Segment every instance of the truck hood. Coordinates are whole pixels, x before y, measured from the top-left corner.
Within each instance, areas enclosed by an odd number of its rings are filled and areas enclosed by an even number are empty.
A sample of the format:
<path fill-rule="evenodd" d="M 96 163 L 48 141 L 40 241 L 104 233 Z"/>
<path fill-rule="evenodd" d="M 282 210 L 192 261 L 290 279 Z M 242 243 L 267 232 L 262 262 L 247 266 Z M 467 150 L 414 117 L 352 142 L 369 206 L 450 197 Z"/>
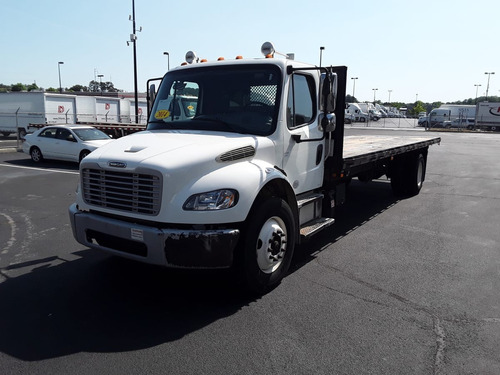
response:
<path fill-rule="evenodd" d="M 152 168 L 172 171 L 180 168 L 182 169 L 201 164 L 248 159 L 258 153 L 260 158 L 274 164 L 274 144 L 269 138 L 234 133 L 216 132 L 210 133 L 198 131 L 155 130 L 153 131 L 145 131 L 120 138 L 101 147 L 92 153 L 90 157 L 86 158 L 85 162 L 97 162 L 101 168 L 116 168 L 121 171 L 130 171 L 140 167 Z"/>

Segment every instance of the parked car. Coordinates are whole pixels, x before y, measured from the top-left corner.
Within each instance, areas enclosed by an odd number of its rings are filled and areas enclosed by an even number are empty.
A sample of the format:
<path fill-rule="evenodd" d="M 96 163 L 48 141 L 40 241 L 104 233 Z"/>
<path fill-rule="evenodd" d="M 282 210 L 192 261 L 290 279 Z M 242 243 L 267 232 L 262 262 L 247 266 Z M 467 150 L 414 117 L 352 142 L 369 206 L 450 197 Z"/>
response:
<path fill-rule="evenodd" d="M 27 134 L 23 143 L 23 152 L 30 155 L 33 162 L 40 162 L 44 159 L 54 159 L 79 162 L 92 151 L 113 140 L 108 135 L 101 131 L 90 126 L 70 125 L 56 125 L 44 127 L 31 134 Z"/>
<path fill-rule="evenodd" d="M 475 127 L 475 119 L 463 118 L 457 118 L 451 121 L 444 121 L 443 126 L 445 128 L 449 128 L 447 129 L 454 128 L 465 128 L 471 130 Z"/>
<path fill-rule="evenodd" d="M 428 125 L 428 117 L 426 116 L 422 116 L 418 118 L 418 126 L 423 126 L 427 127 Z"/>

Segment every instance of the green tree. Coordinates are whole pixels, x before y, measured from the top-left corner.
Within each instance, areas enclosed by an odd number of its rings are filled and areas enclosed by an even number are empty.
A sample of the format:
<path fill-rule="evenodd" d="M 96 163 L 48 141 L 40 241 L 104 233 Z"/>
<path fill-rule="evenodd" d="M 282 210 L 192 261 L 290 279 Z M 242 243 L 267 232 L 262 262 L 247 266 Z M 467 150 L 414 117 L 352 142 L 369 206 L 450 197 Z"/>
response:
<path fill-rule="evenodd" d="M 37 83 L 33 83 L 27 86 L 27 90 L 30 92 L 32 91 L 39 90 L 39 87 L 35 84 Z"/>
<path fill-rule="evenodd" d="M 88 87 L 86 86 L 81 85 L 77 84 L 69 88 L 69 91 L 78 92 L 85 92 L 89 91 Z"/>
<path fill-rule="evenodd" d="M 348 103 L 358 103 L 358 100 L 354 97 L 348 94 L 347 94 L 345 98 L 345 102 Z"/>
<path fill-rule="evenodd" d="M 48 92 L 58 92 L 59 90 L 55 88 L 51 87 L 49 87 L 49 88 L 45 90 Z"/>
<path fill-rule="evenodd" d="M 12 85 L 11 90 L 13 92 L 17 92 L 26 91 L 27 89 L 27 88 L 24 84 L 20 83 L 19 83 Z"/>
<path fill-rule="evenodd" d="M 419 101 L 415 102 L 411 111 L 411 115 L 412 114 L 415 116 L 419 116 L 417 115 L 421 112 L 426 112 L 426 107 L 424 107 L 424 103 L 422 101 Z"/>
<path fill-rule="evenodd" d="M 113 83 L 109 81 L 105 82 L 100 82 L 93 80 L 89 82 L 88 91 L 97 93 L 104 92 L 118 92 L 122 90 L 120 90 L 115 88 Z"/>

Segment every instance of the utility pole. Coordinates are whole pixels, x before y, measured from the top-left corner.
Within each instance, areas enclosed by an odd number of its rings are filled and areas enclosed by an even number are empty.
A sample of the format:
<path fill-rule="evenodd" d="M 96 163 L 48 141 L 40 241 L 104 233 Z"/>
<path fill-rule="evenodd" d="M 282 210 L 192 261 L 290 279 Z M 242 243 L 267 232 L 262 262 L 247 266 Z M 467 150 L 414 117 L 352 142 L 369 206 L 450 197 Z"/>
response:
<path fill-rule="evenodd" d="M 138 110 L 138 94 L 137 71 L 137 62 L 136 43 L 137 37 L 136 33 L 135 10 L 135 0 L 132 0 L 132 14 L 133 32 L 130 36 L 130 40 L 133 44 L 133 49 L 134 71 L 134 82 L 135 104 L 135 123 L 139 123 Z"/>

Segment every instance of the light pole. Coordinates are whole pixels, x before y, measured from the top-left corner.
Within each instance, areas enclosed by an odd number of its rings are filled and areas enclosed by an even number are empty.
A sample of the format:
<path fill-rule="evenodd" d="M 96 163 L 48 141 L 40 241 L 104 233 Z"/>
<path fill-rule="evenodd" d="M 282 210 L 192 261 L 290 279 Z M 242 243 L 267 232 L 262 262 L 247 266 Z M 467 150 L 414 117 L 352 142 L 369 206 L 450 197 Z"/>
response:
<path fill-rule="evenodd" d="M 137 60 L 136 43 L 137 37 L 136 32 L 137 32 L 136 28 L 135 15 L 135 0 L 132 0 L 132 16 L 129 17 L 133 24 L 133 32 L 130 36 L 130 42 L 133 43 L 133 49 L 134 71 L 134 76 L 135 110 L 135 123 L 139 123 L 139 117 L 138 113 L 139 109 L 138 104 L 138 94 L 137 71 Z M 137 31 L 142 31 L 142 26 L 141 28 Z M 129 41 L 127 41 L 127 45 L 129 45 Z"/>
<path fill-rule="evenodd" d="M 351 78 L 353 81 L 353 100 L 354 102 L 355 94 L 355 83 L 358 78 L 359 77 L 351 77 Z"/>
<path fill-rule="evenodd" d="M 105 75 L 101 74 L 97 74 L 99 75 L 97 76 L 99 79 L 100 83 L 99 88 L 100 86 L 100 92 L 102 97 L 102 91 L 103 93 L 102 86 L 102 77 Z"/>
<path fill-rule="evenodd" d="M 487 87 L 486 92 L 486 98 L 485 100 L 487 101 L 489 89 L 490 76 L 493 74 L 495 74 L 495 72 L 485 72 L 486 75 L 488 75 Z"/>
<path fill-rule="evenodd" d="M 476 89 L 475 104 L 477 104 L 478 90 L 478 88 L 482 85 L 480 84 L 475 84 L 473 85 L 477 88 Z"/>
<path fill-rule="evenodd" d="M 163 54 L 167 56 L 167 60 L 168 64 L 167 67 L 169 71 L 170 69 L 170 64 L 169 59 L 170 61 L 169 56 L 169 52 L 163 52 Z"/>
<path fill-rule="evenodd" d="M 374 88 L 372 89 L 374 93 L 374 98 L 373 101 L 375 105 L 376 97 L 376 92 L 378 89 L 379 88 Z"/>
<path fill-rule="evenodd" d="M 415 102 L 419 101 L 418 100 L 418 92 L 416 95 L 416 101 Z"/>
<path fill-rule="evenodd" d="M 59 92 L 62 93 L 61 74 L 60 69 L 60 67 L 61 65 L 65 63 L 63 62 L 58 62 L 58 67 L 59 83 Z"/>
<path fill-rule="evenodd" d="M 326 47 L 322 46 L 320 48 L 320 63 L 319 65 L 321 68 L 322 64 L 322 53 L 325 48 Z"/>
<path fill-rule="evenodd" d="M 390 99 L 392 90 L 388 90 L 389 96 L 388 100 L 389 106 L 391 102 Z"/>

